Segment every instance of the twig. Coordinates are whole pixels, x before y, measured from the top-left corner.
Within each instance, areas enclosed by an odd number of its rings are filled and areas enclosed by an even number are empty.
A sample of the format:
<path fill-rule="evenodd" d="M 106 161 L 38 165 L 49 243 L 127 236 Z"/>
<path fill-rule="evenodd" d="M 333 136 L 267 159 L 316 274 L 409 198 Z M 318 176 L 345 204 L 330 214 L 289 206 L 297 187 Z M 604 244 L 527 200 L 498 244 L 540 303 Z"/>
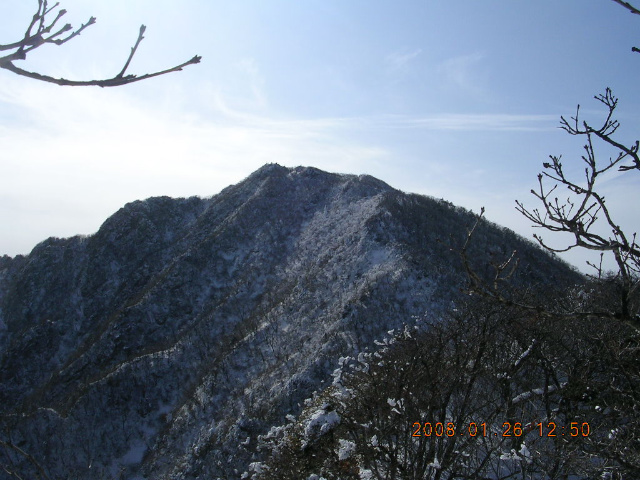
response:
<path fill-rule="evenodd" d="M 627 9 L 633 14 L 637 14 L 640 15 L 640 10 L 633 6 L 629 3 L 621 0 L 612 0 Z"/>
<path fill-rule="evenodd" d="M 89 86 L 112 87 L 128 84 L 165 74 L 182 70 L 185 66 L 200 63 L 202 57 L 198 56 L 194 56 L 193 58 L 184 63 L 166 70 L 140 76 L 132 75 L 128 75 L 124 77 L 114 77 L 110 79 L 102 80 L 77 81 L 60 78 L 56 78 L 34 72 L 27 71 L 19 68 L 12 64 L 2 67 L 19 75 L 56 84 L 62 86 Z"/>
<path fill-rule="evenodd" d="M 621 0 L 612 0 L 616 3 L 622 6 L 628 10 L 633 14 L 635 14 L 640 15 L 640 10 L 629 3 Z M 636 47 L 632 47 L 632 52 L 639 53 L 640 53 L 640 48 Z"/>
<path fill-rule="evenodd" d="M 58 11 L 52 22 L 47 25 L 46 16 L 58 7 L 59 2 L 49 8 L 46 0 L 38 0 L 38 8 L 25 32 L 23 39 L 17 42 L 0 45 L 0 51 L 16 50 L 12 53 L 0 58 L 0 68 L 10 71 L 18 75 L 63 86 L 91 86 L 110 87 L 123 85 L 178 71 L 189 65 L 200 63 L 201 57 L 197 55 L 185 62 L 174 67 L 152 73 L 141 75 L 125 74 L 140 44 L 144 38 L 146 26 L 141 24 L 138 37 L 121 71 L 115 76 L 109 79 L 80 81 L 63 78 L 57 78 L 43 74 L 26 70 L 16 66 L 14 61 L 26 59 L 28 53 L 45 44 L 53 44 L 60 46 L 79 35 L 87 28 L 96 23 L 96 18 L 92 17 L 75 31 L 69 23 L 53 33 L 51 33 L 57 23 L 67 12 L 63 9 Z M 62 34 L 71 31 L 68 36 L 61 38 Z"/>

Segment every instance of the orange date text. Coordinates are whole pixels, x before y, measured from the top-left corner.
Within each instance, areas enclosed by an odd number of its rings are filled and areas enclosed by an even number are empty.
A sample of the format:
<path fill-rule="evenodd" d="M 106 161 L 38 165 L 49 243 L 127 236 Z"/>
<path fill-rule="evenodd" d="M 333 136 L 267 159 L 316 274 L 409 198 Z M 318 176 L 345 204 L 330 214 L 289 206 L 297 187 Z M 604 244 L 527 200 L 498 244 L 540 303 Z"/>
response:
<path fill-rule="evenodd" d="M 457 426 L 452 422 L 414 422 L 411 428 L 413 437 L 446 437 L 463 436 L 474 437 L 478 436 L 515 437 L 520 437 L 531 432 L 537 433 L 541 437 L 588 437 L 591 432 L 589 422 L 572 422 L 564 427 L 553 422 L 541 423 L 530 422 L 525 424 L 521 422 L 504 422 L 500 428 L 488 429 L 486 422 L 479 423 L 473 422 Z"/>

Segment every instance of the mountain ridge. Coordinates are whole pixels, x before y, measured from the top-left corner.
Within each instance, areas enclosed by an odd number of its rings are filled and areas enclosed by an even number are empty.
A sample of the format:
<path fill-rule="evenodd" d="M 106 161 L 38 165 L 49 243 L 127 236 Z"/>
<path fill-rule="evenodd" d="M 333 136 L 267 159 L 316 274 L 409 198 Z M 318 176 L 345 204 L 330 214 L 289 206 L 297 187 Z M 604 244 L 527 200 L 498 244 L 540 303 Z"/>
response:
<path fill-rule="evenodd" d="M 0 418 L 26 451 L 32 451 L 53 476 L 72 473 L 85 478 L 122 475 L 126 478 L 235 478 L 256 457 L 257 435 L 299 410 L 301 401 L 328 381 L 338 357 L 368 349 L 385 331 L 437 317 L 454 303 L 465 275 L 450 243 L 463 236 L 474 220 L 473 214 L 440 200 L 400 192 L 374 177 L 327 173 L 311 167 L 288 168 L 269 163 L 238 183 L 209 198 L 170 199 L 162 196 L 129 203 L 108 218 L 93 236 L 44 240 L 27 256 L 0 260 Z M 482 264 L 489 254 L 502 255 L 517 248 L 524 259 L 522 281 L 550 279 L 566 282 L 576 280 L 577 274 L 507 230 L 482 221 L 471 254 Z M 42 432 L 52 439 L 43 447 Z"/>

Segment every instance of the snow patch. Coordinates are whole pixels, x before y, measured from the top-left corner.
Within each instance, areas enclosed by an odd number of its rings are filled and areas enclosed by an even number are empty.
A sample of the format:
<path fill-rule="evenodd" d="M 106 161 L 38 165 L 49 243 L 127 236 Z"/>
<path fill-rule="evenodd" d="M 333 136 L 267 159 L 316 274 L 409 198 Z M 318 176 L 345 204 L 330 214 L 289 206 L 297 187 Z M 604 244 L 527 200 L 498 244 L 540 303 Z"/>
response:
<path fill-rule="evenodd" d="M 262 474 L 265 470 L 265 466 L 263 463 L 259 462 L 253 462 L 249 464 L 249 470 L 257 474 Z"/>
<path fill-rule="evenodd" d="M 519 403 L 529 398 L 533 395 L 542 395 L 546 392 L 544 388 L 536 388 L 529 391 L 524 392 L 519 394 L 511 400 L 514 404 Z M 547 393 L 551 393 L 558 389 L 556 385 L 550 385 L 547 389 Z M 562 387 L 566 384 L 562 384 L 561 387 Z"/>
<path fill-rule="evenodd" d="M 500 457 L 501 460 L 514 461 L 520 461 L 524 460 L 526 463 L 531 464 L 532 462 L 531 453 L 524 442 L 517 453 L 515 449 L 513 449 L 509 452 L 503 452 Z"/>
<path fill-rule="evenodd" d="M 360 480 L 372 480 L 374 479 L 374 475 L 372 471 L 368 469 L 361 469 L 359 473 Z"/>
<path fill-rule="evenodd" d="M 322 408 L 313 413 L 305 428 L 305 436 L 307 439 L 312 436 L 321 436 L 332 430 L 335 426 L 339 424 L 341 420 L 339 415 L 334 411 L 327 412 L 324 408 Z"/>
<path fill-rule="evenodd" d="M 349 458 L 354 454 L 356 449 L 356 445 L 354 442 L 342 439 L 339 439 L 339 447 L 337 452 L 339 461 L 345 460 Z"/>

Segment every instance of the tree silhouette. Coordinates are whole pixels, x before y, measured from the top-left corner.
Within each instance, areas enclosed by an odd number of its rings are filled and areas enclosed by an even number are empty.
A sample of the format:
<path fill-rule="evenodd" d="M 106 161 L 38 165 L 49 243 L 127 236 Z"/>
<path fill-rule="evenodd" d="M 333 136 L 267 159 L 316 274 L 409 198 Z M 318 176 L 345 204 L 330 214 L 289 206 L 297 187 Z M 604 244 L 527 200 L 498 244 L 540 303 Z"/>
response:
<path fill-rule="evenodd" d="M 87 28 L 96 23 L 96 18 L 92 16 L 88 21 L 75 30 L 70 23 L 59 27 L 58 22 L 68 12 L 64 9 L 58 9 L 59 1 L 50 7 L 47 0 L 38 0 L 38 8 L 26 30 L 23 38 L 15 42 L 6 44 L 0 44 L 0 52 L 12 52 L 0 58 L 0 68 L 7 70 L 22 76 L 63 86 L 93 86 L 108 87 L 119 86 L 182 70 L 186 66 L 199 63 L 202 58 L 197 55 L 183 63 L 168 69 L 141 75 L 125 74 L 143 38 L 147 26 L 141 25 L 137 39 L 121 71 L 112 78 L 95 80 L 71 80 L 63 78 L 58 78 L 26 70 L 16 66 L 14 62 L 26 59 L 28 54 L 34 50 L 47 44 L 62 45 L 81 34 Z"/>
<path fill-rule="evenodd" d="M 634 6 L 629 3 L 622 0 L 612 0 L 622 6 L 631 12 L 632 14 L 636 14 L 640 15 L 640 10 Z M 632 51 L 638 53 L 640 53 L 640 48 L 636 47 L 632 47 Z"/>
<path fill-rule="evenodd" d="M 522 202 L 517 201 L 517 210 L 536 226 L 550 232 L 566 232 L 574 238 L 565 248 L 552 248 L 538 235 L 533 235 L 545 249 L 554 252 L 563 252 L 575 248 L 582 248 L 602 253 L 613 253 L 617 268 L 614 278 L 619 285 L 619 304 L 612 313 L 617 318 L 637 323 L 637 293 L 640 286 L 640 247 L 637 242 L 636 232 L 624 232 L 605 200 L 605 196 L 598 189 L 598 181 L 606 172 L 616 169 L 620 172 L 640 171 L 640 158 L 638 154 L 638 140 L 631 145 L 624 145 L 612 137 L 620 125 L 613 117 L 618 100 L 608 87 L 604 94 L 594 97 L 608 108 L 608 113 L 602 125 L 596 127 L 579 117 L 579 111 L 569 120 L 561 117 L 561 128 L 571 135 L 584 137 L 586 141 L 582 158 L 585 165 L 583 178 L 572 179 L 565 173 L 561 156 L 550 156 L 551 162 L 543 163 L 544 171 L 538 175 L 539 189 L 531 192 L 542 204 L 542 208 L 530 210 L 524 207 Z M 597 139 L 619 151 L 617 155 L 604 162 L 598 162 L 594 144 Z M 597 278 L 603 278 L 602 266 L 589 262 L 597 271 Z M 559 197 L 558 186 L 565 187 L 567 196 Z M 556 184 L 550 188 L 545 185 L 545 180 L 550 180 Z M 597 229 L 600 224 L 605 225 L 603 229 Z M 605 229 L 611 233 L 605 234 Z"/>

